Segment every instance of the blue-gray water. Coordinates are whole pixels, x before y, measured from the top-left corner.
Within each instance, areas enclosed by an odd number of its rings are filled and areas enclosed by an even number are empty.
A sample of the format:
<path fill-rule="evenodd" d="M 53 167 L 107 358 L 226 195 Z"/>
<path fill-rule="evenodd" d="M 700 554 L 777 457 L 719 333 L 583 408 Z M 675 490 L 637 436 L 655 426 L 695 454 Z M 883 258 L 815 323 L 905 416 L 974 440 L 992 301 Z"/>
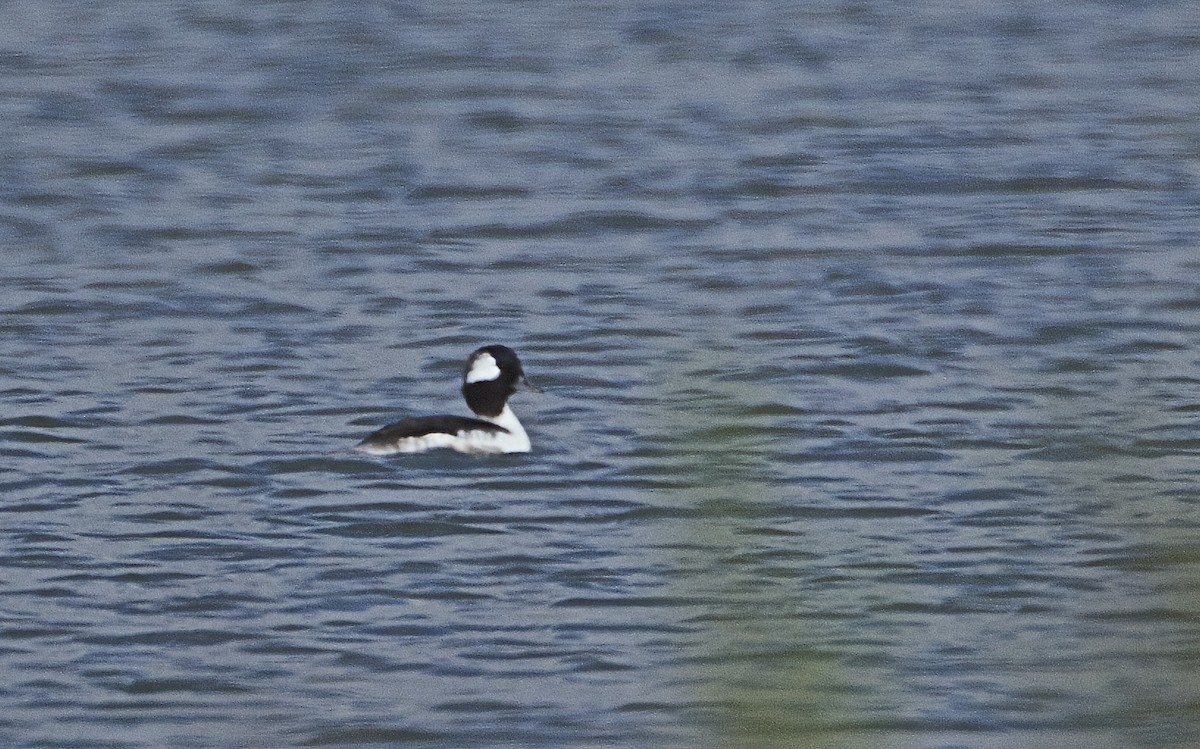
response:
<path fill-rule="evenodd" d="M 177 747 L 936 747 L 1191 748 L 1200 728 L 1200 16 L 1191 2 L 934 3 L 202 2 L 63 2 L 7 3 L 0 11 L 0 736 L 4 747 L 146 748 Z M 372 460 L 345 449 L 369 430 L 407 413 L 464 412 L 455 385 L 464 355 L 490 341 L 514 346 L 547 394 L 514 401 L 536 445 L 532 455 L 482 459 L 443 453 Z"/>

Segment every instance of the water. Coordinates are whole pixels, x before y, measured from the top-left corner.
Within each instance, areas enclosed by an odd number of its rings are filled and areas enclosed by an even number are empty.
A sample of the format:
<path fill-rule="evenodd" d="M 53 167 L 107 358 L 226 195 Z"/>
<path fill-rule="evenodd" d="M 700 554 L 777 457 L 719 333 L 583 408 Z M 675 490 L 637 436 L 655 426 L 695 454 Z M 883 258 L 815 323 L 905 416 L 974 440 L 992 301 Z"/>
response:
<path fill-rule="evenodd" d="M 1200 730 L 1200 495 L 1197 488 L 1200 316 L 1200 22 L 1190 3 L 588 3 L 10 3 L 0 25 L 0 403 L 0 738 L 11 747 L 1088 747 L 1191 747 Z M 481 459 L 443 453 L 373 460 L 345 449 L 370 430 L 403 414 L 462 410 L 454 383 L 465 354 L 490 341 L 515 346 L 546 393 L 514 401 L 536 445 L 532 455 Z"/>

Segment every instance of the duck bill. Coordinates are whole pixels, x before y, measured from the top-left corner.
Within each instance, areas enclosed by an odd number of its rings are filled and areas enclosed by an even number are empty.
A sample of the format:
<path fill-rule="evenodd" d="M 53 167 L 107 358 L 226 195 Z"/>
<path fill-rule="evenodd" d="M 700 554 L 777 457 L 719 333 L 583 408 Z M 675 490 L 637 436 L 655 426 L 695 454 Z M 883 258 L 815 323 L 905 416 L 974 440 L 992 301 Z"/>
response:
<path fill-rule="evenodd" d="M 525 391 L 537 393 L 543 393 L 544 390 L 530 382 L 527 378 L 522 375 L 515 385 L 515 389 L 519 391 Z"/>

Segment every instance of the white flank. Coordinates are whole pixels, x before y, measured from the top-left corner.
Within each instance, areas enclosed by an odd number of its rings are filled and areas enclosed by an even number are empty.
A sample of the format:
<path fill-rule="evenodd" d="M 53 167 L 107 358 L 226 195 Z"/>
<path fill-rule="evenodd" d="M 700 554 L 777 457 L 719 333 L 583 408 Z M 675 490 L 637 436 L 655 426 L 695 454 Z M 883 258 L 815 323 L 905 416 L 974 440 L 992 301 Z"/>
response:
<path fill-rule="evenodd" d="M 494 358 L 489 353 L 483 353 L 474 359 L 470 369 L 467 373 L 465 379 L 466 383 L 495 380 L 500 376 L 501 372 Z"/>
<path fill-rule="evenodd" d="M 420 452 L 441 447 L 454 447 L 459 438 L 455 435 L 443 433 L 433 433 L 416 437 L 401 438 L 387 444 L 373 443 L 360 444 L 355 448 L 360 451 L 372 455 L 386 455 L 398 453 L 409 453 Z"/>
<path fill-rule="evenodd" d="M 355 449 L 371 455 L 386 455 L 398 453 L 415 453 L 437 448 L 450 448 L 461 453 L 509 453 L 530 452 L 531 444 L 528 435 L 512 410 L 507 405 L 496 418 L 483 418 L 507 429 L 507 433 L 478 430 L 463 430 L 455 434 L 435 433 L 414 437 L 401 438 L 386 444 L 373 443 L 359 444 Z"/>

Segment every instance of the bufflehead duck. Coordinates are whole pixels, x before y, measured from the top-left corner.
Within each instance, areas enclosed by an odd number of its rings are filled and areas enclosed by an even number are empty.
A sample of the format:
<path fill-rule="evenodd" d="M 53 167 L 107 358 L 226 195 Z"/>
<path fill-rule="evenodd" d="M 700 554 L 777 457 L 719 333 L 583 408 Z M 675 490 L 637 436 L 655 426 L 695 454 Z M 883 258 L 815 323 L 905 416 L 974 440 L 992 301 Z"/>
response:
<path fill-rule="evenodd" d="M 525 430 L 507 403 L 508 398 L 518 390 L 541 391 L 526 380 L 520 360 L 512 349 L 502 345 L 488 345 L 475 350 L 467 360 L 460 391 L 477 418 L 448 415 L 406 418 L 375 431 L 355 446 L 357 450 L 374 455 L 417 452 L 443 447 L 466 453 L 506 453 L 529 452 L 532 446 Z"/>

